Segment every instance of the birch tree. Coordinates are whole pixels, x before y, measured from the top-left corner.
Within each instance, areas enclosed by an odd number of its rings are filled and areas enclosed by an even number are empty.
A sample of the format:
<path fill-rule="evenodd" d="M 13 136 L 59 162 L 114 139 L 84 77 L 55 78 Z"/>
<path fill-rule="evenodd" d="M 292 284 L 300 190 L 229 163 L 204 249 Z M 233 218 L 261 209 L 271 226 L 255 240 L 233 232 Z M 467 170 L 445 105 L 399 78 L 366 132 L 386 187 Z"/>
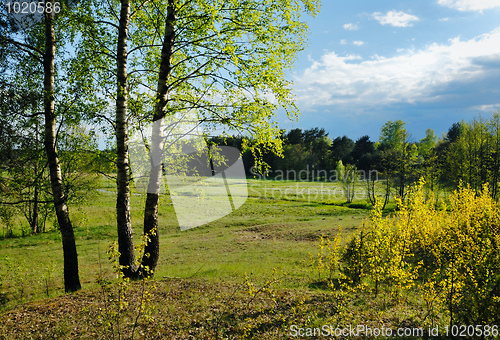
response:
<path fill-rule="evenodd" d="M 165 10 L 156 13 L 166 13 L 163 28 L 154 25 L 149 16 L 139 16 L 140 20 L 151 23 L 149 27 L 154 27 L 155 32 L 163 32 L 163 37 L 151 31 L 147 36 L 143 30 L 143 39 L 150 37 L 150 46 L 158 39 L 162 42 L 161 51 L 153 49 L 146 65 L 151 69 L 159 63 L 153 122 L 161 121 L 165 117 L 190 110 L 196 111 L 199 124 L 208 127 L 247 132 L 257 141 L 253 150 L 257 155 L 263 148 L 281 152 L 280 130 L 273 118 L 275 110 L 280 106 L 292 119 L 299 113 L 293 102 L 290 83 L 285 78 L 286 71 L 291 68 L 297 53 L 304 47 L 306 26 L 301 20 L 303 10 L 314 15 L 318 9 L 318 3 L 314 1 L 186 1 L 168 0 Z M 150 270 L 154 270 L 158 256 L 158 209 L 159 199 L 158 190 L 161 173 L 161 164 L 151 170 L 144 216 L 144 233 L 151 235 L 142 261 Z M 162 149 L 162 124 L 154 124 L 151 149 Z"/>
<path fill-rule="evenodd" d="M 64 188 L 60 160 L 57 147 L 57 119 L 63 112 L 68 113 L 75 101 L 67 99 L 56 87 L 56 66 L 57 48 L 61 48 L 65 41 L 60 29 L 66 25 L 60 21 L 65 18 L 63 3 L 57 2 L 61 11 L 54 11 L 55 2 L 48 0 L 42 3 L 45 9 L 40 22 L 33 21 L 30 25 L 23 27 L 17 27 L 11 22 L 7 25 L 3 25 L 0 36 L 0 44 L 7 48 L 1 52 L 8 51 L 9 67 L 10 74 L 14 75 L 29 70 L 26 81 L 33 85 L 33 89 L 39 92 L 41 98 L 40 111 L 33 113 L 34 117 L 42 116 L 43 125 L 43 142 L 49 170 L 50 180 L 50 188 L 58 225 L 62 237 L 64 264 L 64 283 L 66 292 L 78 291 L 81 287 L 79 278 L 78 259 L 74 234 L 68 210 L 67 197 Z M 64 102 L 58 110 L 56 106 L 56 95 L 59 95 L 59 103 Z M 2 6 L 3 11 L 7 10 Z"/>

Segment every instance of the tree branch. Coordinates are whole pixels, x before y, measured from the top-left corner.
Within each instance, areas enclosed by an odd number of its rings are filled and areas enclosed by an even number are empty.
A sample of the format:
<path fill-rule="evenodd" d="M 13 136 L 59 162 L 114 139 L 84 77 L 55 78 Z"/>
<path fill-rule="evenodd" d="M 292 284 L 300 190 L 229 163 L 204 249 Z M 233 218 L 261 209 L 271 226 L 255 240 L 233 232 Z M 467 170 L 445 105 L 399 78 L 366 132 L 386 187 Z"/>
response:
<path fill-rule="evenodd" d="M 0 205 L 16 205 L 26 203 L 32 203 L 36 201 L 34 200 L 19 200 L 21 201 L 12 202 L 8 202 L 0 201 Z M 46 201 L 42 201 L 38 200 L 36 202 L 43 204 L 49 204 L 55 202 L 52 200 Z"/>
<path fill-rule="evenodd" d="M 141 4 L 131 13 L 129 17 L 130 17 L 130 19 L 143 7 L 148 3 L 152 1 L 151 0 L 147 0 L 145 1 Z"/>
<path fill-rule="evenodd" d="M 40 51 L 40 50 L 36 48 L 23 43 L 21 43 L 9 38 L 6 38 L 7 41 L 15 46 L 20 50 L 27 53 L 34 58 L 43 65 L 43 59 L 32 52 L 40 53 L 38 54 L 42 55 L 44 54 Z"/>
<path fill-rule="evenodd" d="M 118 25 L 115 24 L 111 22 L 103 20 L 96 20 L 98 21 L 94 21 L 94 23 L 99 24 L 103 23 L 106 24 L 110 25 L 116 28 L 117 29 L 119 28 Z"/>

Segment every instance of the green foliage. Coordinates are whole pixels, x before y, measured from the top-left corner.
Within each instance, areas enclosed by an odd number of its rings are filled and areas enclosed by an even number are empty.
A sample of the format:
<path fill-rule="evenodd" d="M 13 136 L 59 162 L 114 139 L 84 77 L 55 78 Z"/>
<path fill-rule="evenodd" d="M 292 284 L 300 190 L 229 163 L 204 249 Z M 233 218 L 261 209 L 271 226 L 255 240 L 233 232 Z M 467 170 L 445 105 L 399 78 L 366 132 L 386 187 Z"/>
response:
<path fill-rule="evenodd" d="M 349 157 L 354 150 L 355 144 L 351 139 L 346 136 L 338 137 L 333 140 L 331 147 L 331 156 L 333 161 L 337 162 L 341 160 L 346 163 L 350 161 Z"/>
<path fill-rule="evenodd" d="M 406 123 L 401 120 L 394 121 L 387 121 L 381 129 L 379 141 L 380 145 L 388 148 L 397 150 L 402 151 L 402 148 L 408 137 L 408 134 L 405 127 Z"/>
<path fill-rule="evenodd" d="M 150 121 L 157 101 L 158 69 L 162 56 L 162 46 L 165 30 L 165 18 L 169 5 L 174 14 L 171 24 L 175 30 L 167 77 L 168 99 L 162 109 L 166 115 L 180 119 L 189 111 L 196 116 L 192 123 L 202 123 L 206 129 L 216 129 L 226 136 L 232 131 L 246 133 L 253 141 L 244 145 L 258 158 L 257 167 L 263 165 L 261 156 L 268 152 L 282 153 L 281 132 L 274 117 L 277 107 L 283 108 L 291 119 L 296 119 L 298 111 L 291 93 L 291 83 L 286 78 L 286 74 L 292 67 L 298 54 L 306 45 L 307 25 L 303 19 L 305 14 L 316 15 L 319 9 L 319 0 L 253 1 L 197 0 L 186 2 L 173 1 L 156 3 L 137 1 L 130 1 L 130 17 L 127 54 L 129 126 L 131 130 L 142 127 L 145 121 Z M 81 13 L 82 39 L 78 47 L 79 58 L 87 60 L 85 71 L 95 75 L 94 82 L 102 88 L 112 88 L 114 84 L 109 66 L 117 63 L 113 56 L 117 38 L 115 28 L 110 22 L 117 24 L 115 13 L 119 13 L 121 4 L 115 1 L 85 6 L 86 2 L 81 5 L 86 11 Z M 103 116 L 95 116 L 102 121 Z"/>
<path fill-rule="evenodd" d="M 443 154 L 444 161 L 442 175 L 442 181 L 456 187 L 461 182 L 468 184 L 478 193 L 481 191 L 482 187 L 485 183 L 490 183 L 490 194 L 496 199 L 499 197 L 498 190 L 500 163 L 499 153 L 500 149 L 500 113 L 496 112 L 488 121 L 481 117 L 473 119 L 470 123 L 463 122 L 455 129 L 459 132 L 453 132 L 447 144 L 445 144 Z"/>
<path fill-rule="evenodd" d="M 376 151 L 375 152 L 374 142 L 370 141 L 370 137 L 367 135 L 361 137 L 355 142 L 354 147 L 352 151 L 349 156 L 351 162 L 353 162 L 359 170 L 369 171 L 374 170 L 377 162 Z"/>
<path fill-rule="evenodd" d="M 19 234 L 23 235 L 46 231 L 46 224 L 55 214 L 49 176 L 48 160 L 44 150 L 44 96 L 43 92 L 44 80 L 44 53 L 46 41 L 44 21 L 15 31 L 1 30 L 0 37 L 2 52 L 8 52 L 7 72 L 1 74 L 0 100 L 2 104 L 0 114 L 2 123 L 8 116 L 9 124 L 0 129 L 2 170 L 0 181 L 4 185 L 0 194 L 0 202 L 6 203 L 14 207 L 16 214 L 23 215 L 27 223 L 18 223 Z M 55 143 L 61 157 L 64 192 L 70 201 L 89 199 L 88 193 L 93 189 L 91 183 L 94 178 L 89 173 L 90 157 L 82 158 L 74 148 L 85 138 L 89 140 L 95 137 L 90 131 L 76 135 L 75 130 L 83 130 L 81 122 L 92 109 L 88 104 L 88 88 L 82 88 L 91 75 L 78 72 L 76 57 L 70 46 L 75 36 L 75 27 L 67 8 L 63 5 L 61 13 L 54 20 L 57 50 L 55 55 L 54 94 L 56 101 L 54 117 L 60 125 L 54 131 L 56 139 Z M 90 142 L 84 145 L 86 152 L 91 152 L 96 143 Z"/>
<path fill-rule="evenodd" d="M 4 212 L 10 211 L 11 217 L 9 223 L 5 223 L 9 230 L 4 236 L 14 236 L 14 226 L 22 236 L 48 231 L 47 224 L 53 219 L 55 214 L 52 197 L 46 157 L 43 148 L 43 142 L 40 135 L 40 125 L 37 118 L 27 122 L 17 122 L 17 132 L 12 137 L 17 138 L 17 146 L 11 150 L 14 156 L 5 163 L 9 166 L 0 175 L 3 189 L 0 195 L 0 209 Z M 95 134 L 79 125 L 73 125 L 63 124 L 64 130 L 60 132 L 58 141 L 60 161 L 63 170 L 62 177 L 66 198 L 70 203 L 83 203 L 95 196 L 98 180 L 94 165 L 96 145 Z M 20 222 L 12 218 L 19 215 L 24 216 L 26 222 Z"/>
<path fill-rule="evenodd" d="M 370 224 L 351 240 L 344 249 L 342 254 L 343 266 L 342 271 L 353 284 L 370 283 L 376 296 L 382 289 L 390 294 L 392 299 L 400 299 L 404 293 L 416 290 L 421 292 L 422 302 L 426 309 L 424 320 L 433 323 L 442 312 L 447 312 L 451 324 L 494 324 L 500 316 L 500 256 L 498 250 L 500 243 L 500 207 L 491 197 L 487 184 L 478 195 L 468 186 L 462 186 L 449 196 L 449 206 L 435 207 L 433 196 L 424 194 L 424 183 L 422 179 L 416 186 L 410 189 L 405 200 L 398 199 L 398 209 L 394 215 L 383 217 L 380 208 L 376 207 L 372 214 Z"/>
<path fill-rule="evenodd" d="M 3 238 L 8 237 L 12 237 L 13 235 L 13 220 L 14 212 L 12 208 L 8 206 L 6 206 L 0 205 L 0 221 L 2 225 L 2 232 Z"/>
<path fill-rule="evenodd" d="M 355 193 L 356 182 L 358 178 L 358 173 L 357 169 L 355 165 L 348 164 L 344 166 L 341 160 L 337 163 L 336 169 L 336 173 L 338 178 L 341 183 L 344 194 L 346 198 L 347 203 L 351 203 L 354 199 Z"/>
<path fill-rule="evenodd" d="M 425 157 L 427 157 L 431 151 L 436 145 L 437 141 L 437 137 L 432 129 L 427 129 L 426 132 L 426 136 L 422 139 L 419 142 L 418 147 L 418 151 L 419 155 L 421 155 Z"/>
<path fill-rule="evenodd" d="M 263 156 L 263 161 L 271 168 L 273 172 L 280 171 L 285 174 L 288 172 L 295 174 L 287 177 L 289 179 L 306 179 L 307 175 L 299 178 L 299 171 L 306 172 L 308 168 L 310 171 L 329 170 L 336 164 L 332 162 L 330 147 L 332 143 L 325 129 L 321 128 L 312 128 L 307 130 L 295 129 L 281 135 L 281 139 L 283 144 L 283 153 L 278 155 L 268 150 Z M 246 162 L 246 168 L 249 169 L 255 164 L 252 162 Z M 251 174 L 251 171 L 246 172 Z"/>
<path fill-rule="evenodd" d="M 307 130 L 295 129 L 283 133 L 283 159 L 264 151 L 264 160 L 275 174 L 279 170 L 296 174 L 303 170 L 315 171 L 324 170 L 328 173 L 333 172 L 339 160 L 344 164 L 354 164 L 357 169 L 365 171 L 368 197 L 371 205 L 375 205 L 377 200 L 384 206 L 395 195 L 405 198 L 407 187 L 422 177 L 426 180 L 426 190 L 436 192 L 435 199 L 439 200 L 439 190 L 454 190 L 462 182 L 470 185 L 476 192 L 480 191 L 483 183 L 490 183 L 490 194 L 497 200 L 499 196 L 500 170 L 500 113 L 494 113 L 490 119 L 477 118 L 470 123 L 463 122 L 454 124 L 443 138 L 438 140 L 436 135 L 432 129 L 427 129 L 425 137 L 414 143 L 407 132 L 403 121 L 388 121 L 381 129 L 381 140 L 375 145 L 368 136 L 361 137 L 355 143 L 346 136 L 335 138 L 328 149 L 329 139 L 324 129 L 316 128 Z M 247 174 L 252 174 L 251 169 L 254 163 L 244 156 Z M 383 180 L 384 190 L 375 190 L 375 181 Z M 326 181 L 333 176 L 314 177 Z M 236 146 L 242 149 L 242 143 L 237 143 Z M 242 137 L 231 137 L 236 141 Z"/>
<path fill-rule="evenodd" d="M 96 162 L 97 154 L 97 139 L 95 133 L 91 130 L 85 128 L 81 125 L 71 125 L 66 127 L 65 131 L 60 133 L 59 140 L 59 151 L 61 166 L 63 170 L 63 180 L 65 193 L 69 202 L 74 203 L 79 203 L 87 201 L 93 197 L 98 186 L 98 175 L 96 171 L 97 166 Z"/>
<path fill-rule="evenodd" d="M 54 280 L 56 269 L 56 265 L 54 264 L 50 264 L 52 265 L 47 265 L 43 270 L 42 274 L 39 279 L 39 281 L 40 285 L 44 288 L 46 296 L 50 298 L 50 292 L 54 285 Z"/>
<path fill-rule="evenodd" d="M 341 257 L 342 265 L 340 269 L 342 273 L 349 282 L 355 285 L 361 284 L 361 280 L 365 275 L 365 268 L 368 262 L 368 255 L 366 250 L 364 246 L 366 233 L 363 230 L 362 232 L 354 236 L 345 246 L 341 251 Z"/>
<path fill-rule="evenodd" d="M 491 199 L 488 186 L 486 184 L 478 195 L 470 187 L 460 187 L 450 198 L 450 213 L 444 229 L 438 237 L 436 249 L 439 267 L 435 270 L 436 280 L 442 288 L 441 294 L 450 314 L 450 323 L 465 324 L 494 324 L 500 315 L 500 258 L 498 250 L 500 243 L 499 227 L 500 223 L 500 206 Z"/>
<path fill-rule="evenodd" d="M 314 255 L 310 253 L 309 256 L 309 266 L 313 267 L 317 271 L 318 275 L 318 282 L 321 282 L 322 278 L 322 274 L 326 274 L 327 283 L 331 283 L 334 278 L 340 267 L 340 256 L 339 252 L 341 239 L 340 238 L 340 230 L 339 233 L 334 237 L 332 241 L 329 238 L 322 235 L 319 236 L 318 247 L 319 248 L 317 254 Z"/>
<path fill-rule="evenodd" d="M 4 272 L 4 276 L 7 276 L 7 272 L 9 275 L 9 284 L 15 287 L 15 294 L 10 298 L 20 301 L 24 301 L 29 296 L 32 291 L 34 281 L 32 277 L 30 277 L 30 270 L 27 264 L 27 261 L 23 259 L 22 261 L 17 262 L 12 260 L 12 259 L 8 257 L 3 260 Z"/>

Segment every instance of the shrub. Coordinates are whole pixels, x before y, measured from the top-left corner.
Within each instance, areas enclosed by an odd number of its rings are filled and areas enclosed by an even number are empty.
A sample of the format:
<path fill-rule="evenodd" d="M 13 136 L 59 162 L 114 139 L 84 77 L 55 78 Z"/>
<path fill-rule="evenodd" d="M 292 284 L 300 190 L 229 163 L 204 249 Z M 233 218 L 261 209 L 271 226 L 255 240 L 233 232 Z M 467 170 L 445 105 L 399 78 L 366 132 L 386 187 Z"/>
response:
<path fill-rule="evenodd" d="M 318 283 L 321 283 L 321 278 L 323 273 L 326 274 L 327 281 L 325 282 L 327 285 L 331 282 L 335 275 L 338 271 L 340 266 L 340 256 L 339 252 L 340 248 L 340 230 L 333 240 L 331 240 L 327 237 L 320 235 L 318 245 L 319 249 L 317 255 L 309 254 L 309 265 L 316 269 L 318 274 Z"/>
<path fill-rule="evenodd" d="M 370 221 L 342 250 L 342 271 L 355 285 L 365 281 L 371 285 L 376 296 L 383 287 L 390 293 L 392 297 L 400 297 L 402 292 L 415 288 L 421 293 L 427 310 L 427 316 L 432 319 L 439 311 L 447 313 L 450 324 L 484 325 L 497 323 L 500 317 L 500 207 L 491 197 L 487 184 L 477 196 L 475 191 L 467 187 L 460 186 L 448 199 L 448 204 L 437 208 L 432 194 L 424 194 L 424 181 L 422 180 L 409 190 L 406 199 L 398 201 L 398 210 L 392 216 L 382 217 L 381 208 L 374 207 Z"/>
<path fill-rule="evenodd" d="M 357 285 L 357 284 L 361 283 L 361 278 L 366 274 L 364 273 L 368 260 L 366 251 L 364 247 L 365 237 L 367 235 L 362 232 L 358 235 L 355 235 L 346 245 L 342 251 L 341 256 L 342 265 L 340 270 L 347 280 L 353 284 Z"/>

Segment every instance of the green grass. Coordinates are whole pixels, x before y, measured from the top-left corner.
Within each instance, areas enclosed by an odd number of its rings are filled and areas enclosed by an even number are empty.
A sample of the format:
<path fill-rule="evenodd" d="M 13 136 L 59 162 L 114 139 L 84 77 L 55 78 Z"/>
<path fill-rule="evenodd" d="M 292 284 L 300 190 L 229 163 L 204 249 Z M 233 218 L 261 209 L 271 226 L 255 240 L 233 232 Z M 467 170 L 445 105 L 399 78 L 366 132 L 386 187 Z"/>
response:
<path fill-rule="evenodd" d="M 332 295 L 332 290 L 318 282 L 318 272 L 308 265 L 310 254 L 318 253 L 318 237 L 322 235 L 332 238 L 339 233 L 344 244 L 367 219 L 370 211 L 360 189 L 354 202 L 346 204 L 336 183 L 331 183 L 248 180 L 249 198 L 245 204 L 228 216 L 199 227 L 184 231 L 179 229 L 172 204 L 167 196 L 162 196 L 159 211 L 160 256 L 153 287 L 147 289 L 152 295 L 150 307 L 154 309 L 154 321 L 141 325 L 141 330 L 147 334 L 162 334 L 157 338 L 171 338 L 176 334 L 184 334 L 179 338 L 221 338 L 212 334 L 224 331 L 242 338 L 281 339 L 289 324 L 302 323 L 313 324 L 330 323 L 340 316 L 339 301 L 346 298 Z M 108 301 L 97 281 L 98 276 L 114 281 L 116 277 L 107 253 L 110 244 L 116 240 L 115 191 L 112 181 L 101 179 L 101 191 L 84 205 L 70 207 L 78 250 L 80 275 L 83 291 L 67 296 L 63 293 L 62 248 L 59 232 L 55 230 L 34 236 L 0 239 L 1 296 L 6 323 L 0 326 L 0 333 L 16 331 L 14 338 L 25 338 L 32 328 L 48 330 L 39 337 L 94 338 L 109 328 L 102 319 L 106 309 L 103 301 Z M 391 305 L 380 299 L 366 299 L 361 295 L 355 294 L 344 302 L 356 317 L 353 321 L 380 322 L 377 307 L 393 319 L 392 324 L 411 318 L 412 304 Z M 142 231 L 144 196 L 133 194 L 131 205 L 135 242 L 139 244 Z M 130 324 L 140 303 L 141 287 L 139 282 L 131 285 L 127 310 L 123 312 L 124 323 Z M 255 297 L 248 289 L 249 284 L 255 286 L 258 292 Z M 258 290 L 270 282 L 269 289 Z M 25 315 L 32 315 L 32 320 L 26 321 Z"/>
<path fill-rule="evenodd" d="M 305 276 L 303 262 L 310 252 L 315 252 L 318 235 L 334 235 L 340 228 L 347 239 L 351 231 L 356 229 L 367 215 L 369 210 L 358 209 L 367 203 L 361 199 L 355 202 L 355 208 L 344 206 L 342 197 L 321 196 L 314 191 L 322 187 L 326 190 L 340 190 L 332 183 L 286 182 L 249 180 L 249 198 L 245 204 L 228 216 L 203 226 L 185 231 L 179 229 L 172 204 L 167 197 L 163 196 L 160 205 L 159 217 L 161 250 L 156 277 L 200 277 L 212 279 L 243 277 L 245 273 L 258 277 L 269 275 L 275 267 L 300 279 Z M 47 285 L 50 296 L 62 294 L 62 248 L 59 231 L 52 229 L 48 232 L 34 236 L 6 238 L 0 241 L 0 265 L 4 273 L 1 278 L 2 290 L 10 300 L 7 306 L 47 295 Z M 106 179 L 101 179 L 101 190 L 84 205 L 70 207 L 70 214 L 74 226 L 79 258 L 81 280 L 84 287 L 93 287 L 98 274 L 112 276 L 111 265 L 106 252 L 111 242 L 116 241 L 115 202 L 113 183 Z M 131 207 L 135 242 L 139 244 L 142 231 L 144 196 L 133 194 Z M 291 187 L 294 191 L 286 197 L 280 197 L 277 193 Z M 23 291 L 18 290 L 19 285 L 27 286 Z"/>

